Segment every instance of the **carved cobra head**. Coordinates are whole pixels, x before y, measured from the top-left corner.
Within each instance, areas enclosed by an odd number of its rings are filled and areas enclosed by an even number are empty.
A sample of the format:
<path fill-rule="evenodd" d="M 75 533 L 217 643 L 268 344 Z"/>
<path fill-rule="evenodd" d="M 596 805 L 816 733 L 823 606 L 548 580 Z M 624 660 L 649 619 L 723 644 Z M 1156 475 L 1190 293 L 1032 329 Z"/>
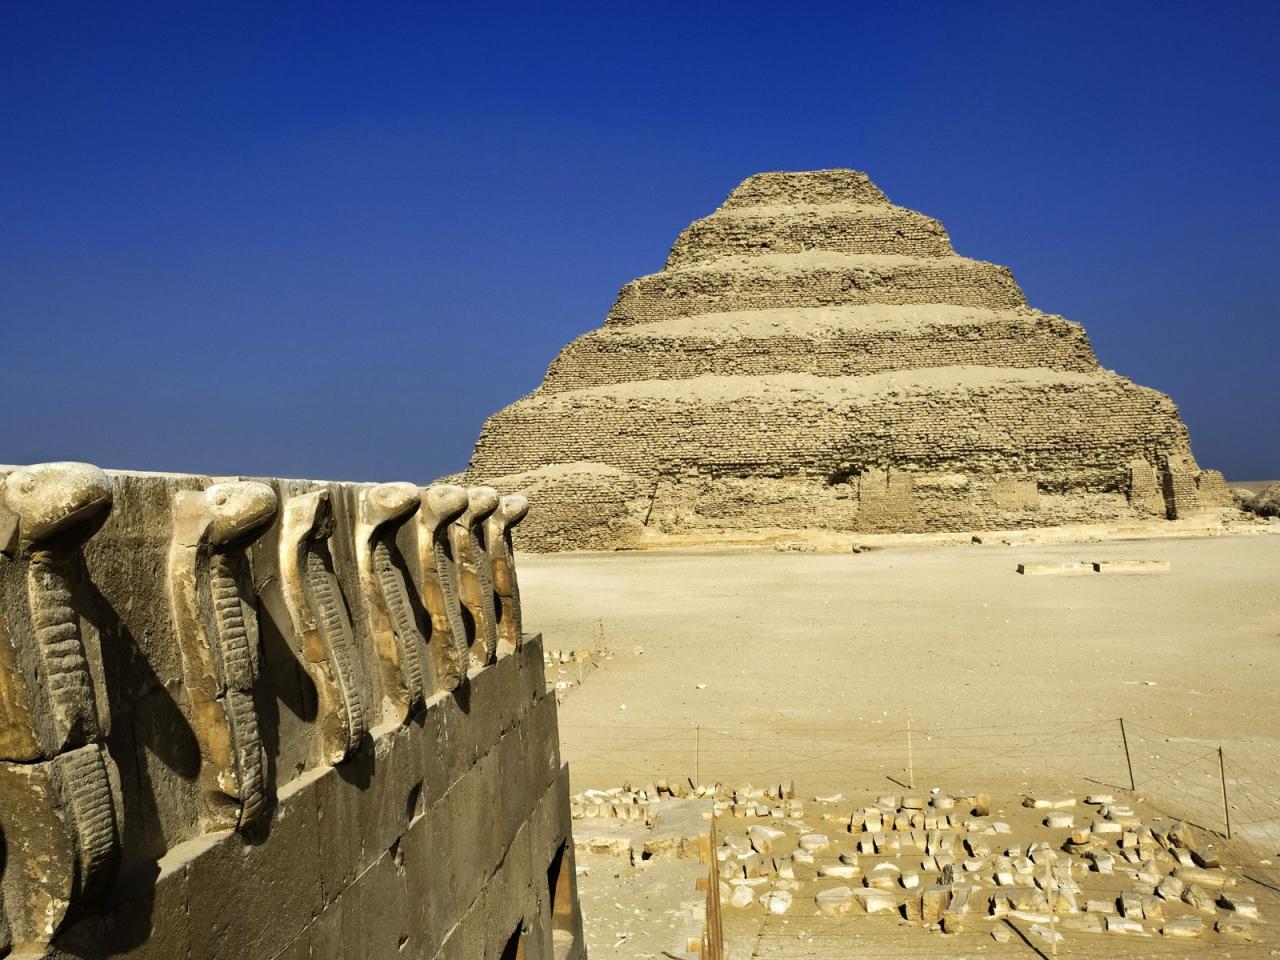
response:
<path fill-rule="evenodd" d="M 42 542 L 71 529 L 100 519 L 110 507 L 112 500 L 112 485 L 103 470 L 90 464 L 74 462 L 51 462 L 19 468 L 0 481 L 0 549 L 11 553 L 22 545 Z"/>
<path fill-rule="evenodd" d="M 420 491 L 414 484 L 404 482 L 382 483 L 367 489 L 364 500 L 367 513 L 366 520 L 370 525 L 375 526 L 403 517 L 417 508 L 420 500 Z"/>
<path fill-rule="evenodd" d="M 274 490 L 266 484 L 252 481 L 228 481 L 211 485 L 203 493 L 204 505 L 207 512 L 209 541 L 216 545 L 223 545 L 242 538 L 259 529 L 275 517 L 278 503 Z"/>
<path fill-rule="evenodd" d="M 427 489 L 425 497 L 428 510 L 438 523 L 443 525 L 451 523 L 466 510 L 468 503 L 467 490 L 460 486 L 449 484 L 436 484 Z"/>
<path fill-rule="evenodd" d="M 472 522 L 480 521 L 492 514 L 499 504 L 499 496 L 496 489 L 486 486 L 475 486 L 467 488 L 468 503 L 465 520 Z"/>
<path fill-rule="evenodd" d="M 500 511 L 504 520 L 504 527 L 509 528 L 516 526 L 526 515 L 529 509 L 529 502 L 526 496 L 519 494 L 510 494 L 502 497 L 500 501 Z"/>

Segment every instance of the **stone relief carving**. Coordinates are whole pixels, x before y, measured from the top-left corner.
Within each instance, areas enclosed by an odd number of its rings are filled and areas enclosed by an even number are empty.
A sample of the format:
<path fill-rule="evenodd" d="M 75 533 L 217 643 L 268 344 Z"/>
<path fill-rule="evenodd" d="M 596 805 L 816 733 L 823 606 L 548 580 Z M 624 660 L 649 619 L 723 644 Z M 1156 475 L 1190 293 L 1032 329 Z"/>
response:
<path fill-rule="evenodd" d="M 246 550 L 277 514 L 277 496 L 268 485 L 247 481 L 216 483 L 203 491 L 179 491 L 174 498 L 174 531 L 169 557 L 169 594 L 187 689 L 202 757 L 200 778 L 203 821 L 215 828 L 239 828 L 255 821 L 265 807 L 265 763 L 253 690 L 261 670 L 257 621 Z"/>
<path fill-rule="evenodd" d="M 420 503 L 420 488 L 408 483 L 387 483 L 360 489 L 356 533 L 357 561 L 370 629 L 382 669 L 384 689 L 401 721 L 424 706 L 431 677 L 426 660 L 426 641 L 419 627 L 419 614 L 403 573 L 403 566 L 395 541 L 395 528 L 409 519 Z"/>
<path fill-rule="evenodd" d="M 472 666 L 481 667 L 493 663 L 497 654 L 497 625 L 492 566 L 486 546 L 485 521 L 498 507 L 500 497 L 493 487 L 475 486 L 467 489 L 467 507 L 450 528 L 453 549 L 459 568 L 459 593 L 463 609 Z"/>
<path fill-rule="evenodd" d="M 305 666 L 316 686 L 319 703 L 318 716 L 327 760 L 335 765 L 355 750 L 369 730 L 358 678 L 358 656 L 350 617 L 333 567 L 328 541 L 333 532 L 334 521 L 328 491 L 320 490 L 288 498 L 283 508 L 278 561 L 283 597 L 301 647 Z"/>
<path fill-rule="evenodd" d="M 114 929 L 119 906 L 150 881 L 155 859 L 204 833 L 199 850 L 222 842 L 211 834 L 261 825 L 273 816 L 269 769 L 296 776 L 322 760 L 336 765 L 369 738 L 372 650 L 363 649 L 364 622 L 353 631 L 350 610 L 370 618 L 371 636 L 393 705 L 406 717 L 440 690 L 451 690 L 519 640 L 519 600 L 509 534 L 527 510 L 523 498 L 446 485 L 309 485 L 307 481 L 211 481 L 200 477 L 108 475 L 87 464 L 57 463 L 0 471 L 0 956 L 74 952 L 107 930 L 129 942 L 134 930 Z M 248 851 L 269 834 L 264 829 L 234 844 Z M 119 727 L 109 740 L 120 769 L 106 747 L 113 714 Z"/>
<path fill-rule="evenodd" d="M 465 678 L 469 662 L 466 628 L 459 599 L 459 574 L 450 531 L 453 523 L 467 508 L 468 498 L 464 487 L 438 483 L 421 492 L 417 532 L 419 592 L 430 617 L 431 627 L 430 651 L 437 680 L 443 690 L 455 690 Z"/>
<path fill-rule="evenodd" d="M 48 463 L 17 469 L 0 481 L 0 817 L 9 863 L 3 886 L 4 913 L 14 944 L 48 942 L 71 916 L 102 899 L 111 884 L 119 854 L 118 777 L 104 746 L 107 716 L 99 712 L 75 587 L 81 568 L 80 548 L 110 511 L 113 489 L 104 471 L 84 463 Z"/>
<path fill-rule="evenodd" d="M 522 616 L 511 531 L 527 514 L 529 508 L 528 499 L 521 494 L 501 496 L 498 506 L 485 522 L 485 545 L 490 559 L 497 615 L 498 642 L 501 652 L 511 652 L 520 646 L 522 633 Z"/>

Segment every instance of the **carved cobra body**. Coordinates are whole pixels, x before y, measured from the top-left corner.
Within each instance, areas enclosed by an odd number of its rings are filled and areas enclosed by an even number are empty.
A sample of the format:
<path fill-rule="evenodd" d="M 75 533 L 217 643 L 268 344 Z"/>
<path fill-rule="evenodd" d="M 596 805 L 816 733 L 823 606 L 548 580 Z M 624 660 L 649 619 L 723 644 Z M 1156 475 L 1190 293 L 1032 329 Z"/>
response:
<path fill-rule="evenodd" d="M 109 511 L 113 492 L 107 476 L 95 466 L 76 463 L 48 463 L 16 470 L 0 481 L 0 588 L 3 592 L 0 664 L 0 822 L 11 859 L 27 868 L 13 871 L 21 911 L 8 917 L 16 942 L 48 942 L 68 917 L 101 900 L 111 883 L 119 855 L 119 824 L 115 765 L 103 746 L 107 730 L 99 720 L 96 695 L 85 648 L 73 580 L 81 546 Z"/>
<path fill-rule="evenodd" d="M 421 493 L 418 515 L 417 541 L 420 596 L 431 620 L 430 650 L 438 684 L 445 690 L 455 690 L 465 678 L 470 657 L 459 595 L 458 569 L 450 534 L 452 524 L 467 508 L 467 494 L 463 487 L 439 483 Z"/>
<path fill-rule="evenodd" d="M 490 559 L 497 610 L 497 624 L 499 644 L 503 654 L 519 648 L 523 629 L 520 597 L 511 535 L 511 531 L 527 514 L 529 507 L 528 499 L 521 494 L 502 496 L 497 507 L 485 522 L 485 545 Z"/>
<path fill-rule="evenodd" d="M 183 662 L 184 682 L 189 696 L 202 756 L 201 779 L 202 819 L 214 827 L 242 827 L 255 821 L 265 807 L 265 762 L 254 696 L 260 661 L 256 611 L 246 584 L 250 582 L 246 550 L 276 515 L 277 498 L 269 486 L 247 480 L 215 484 L 202 492 L 180 491 L 174 498 L 174 535 L 169 554 L 169 587 L 171 607 Z"/>
<path fill-rule="evenodd" d="M 382 668 L 383 686 L 399 719 L 403 719 L 424 706 L 427 694 L 426 643 L 418 626 L 418 616 L 393 552 L 395 527 L 406 521 L 419 506 L 419 488 L 407 483 L 387 483 L 360 490 L 356 533 L 357 557 L 369 626 Z"/>
<path fill-rule="evenodd" d="M 485 521 L 498 506 L 499 498 L 496 490 L 490 487 L 478 486 L 469 488 L 467 508 L 450 529 L 455 556 L 459 565 L 460 600 L 469 617 L 468 642 L 473 666 L 483 666 L 493 663 L 497 654 L 497 619 L 494 595 L 492 566 L 485 542 Z"/>
<path fill-rule="evenodd" d="M 334 526 L 328 491 L 322 490 L 290 498 L 285 502 L 279 549 L 279 564 L 282 591 L 295 631 L 301 642 L 305 665 L 317 688 L 320 704 L 320 722 L 328 762 L 338 764 L 357 748 L 369 730 L 358 678 L 355 640 L 348 611 L 332 567 L 327 543 Z"/>

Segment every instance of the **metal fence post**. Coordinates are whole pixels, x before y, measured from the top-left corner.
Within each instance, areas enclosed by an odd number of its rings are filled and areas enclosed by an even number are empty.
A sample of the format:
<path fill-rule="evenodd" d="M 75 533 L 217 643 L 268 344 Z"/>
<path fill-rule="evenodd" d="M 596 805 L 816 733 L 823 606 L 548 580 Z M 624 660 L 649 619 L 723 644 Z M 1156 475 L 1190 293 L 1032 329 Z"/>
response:
<path fill-rule="evenodd" d="M 1123 716 L 1119 720 L 1121 735 L 1130 782 L 1130 787 L 1131 791 L 1136 791 L 1136 786 L 1129 747 Z"/>

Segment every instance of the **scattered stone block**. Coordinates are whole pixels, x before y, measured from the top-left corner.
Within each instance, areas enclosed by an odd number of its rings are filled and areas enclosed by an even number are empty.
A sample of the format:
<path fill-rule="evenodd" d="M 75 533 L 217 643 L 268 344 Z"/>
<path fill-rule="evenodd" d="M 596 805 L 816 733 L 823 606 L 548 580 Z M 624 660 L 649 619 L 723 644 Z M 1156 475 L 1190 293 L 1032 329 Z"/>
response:
<path fill-rule="evenodd" d="M 793 900 L 793 894 L 786 890 L 776 890 L 761 897 L 761 902 L 767 912 L 777 915 L 785 914 L 791 907 Z"/>
<path fill-rule="evenodd" d="M 1200 939 L 1205 925 L 1199 917 L 1190 916 L 1173 919 L 1166 920 L 1162 927 L 1163 936 L 1170 939 Z"/>
<path fill-rule="evenodd" d="M 1128 892 L 1123 892 L 1120 897 L 1120 908 L 1122 916 L 1132 919 L 1141 919 L 1143 915 L 1141 901 L 1138 895 Z"/>
<path fill-rule="evenodd" d="M 746 828 L 746 834 L 749 838 L 751 846 L 760 854 L 767 856 L 773 852 L 773 846 L 779 840 L 786 836 L 786 831 L 772 827 L 755 826 Z"/>
<path fill-rule="evenodd" d="M 826 850 L 830 845 L 830 839 L 826 834 L 806 834 L 800 837 L 799 842 L 801 849 L 814 853 Z"/>
<path fill-rule="evenodd" d="M 951 901 L 952 889 L 949 885 L 933 885 L 924 888 L 921 895 L 921 920 L 925 925 L 939 923 L 943 913 Z"/>
<path fill-rule="evenodd" d="M 1065 930 L 1069 931 L 1100 934 L 1105 931 L 1104 917 L 1099 915 L 1088 913 L 1064 918 L 1060 922 L 1061 927 Z"/>
<path fill-rule="evenodd" d="M 1142 865 L 1137 874 L 1138 879 L 1153 886 L 1158 885 L 1164 876 L 1163 872 L 1153 860 L 1146 860 Z"/>
<path fill-rule="evenodd" d="M 817 872 L 818 876 L 841 879 L 854 879 L 862 875 L 859 866 L 840 863 L 831 863 L 819 866 Z"/>
<path fill-rule="evenodd" d="M 1107 916 L 1105 920 L 1107 933 L 1116 934 L 1135 934 L 1142 935 L 1146 933 L 1142 923 L 1137 920 L 1123 917 Z"/>
<path fill-rule="evenodd" d="M 897 899 L 880 889 L 862 888 L 853 891 L 854 897 L 868 914 L 896 911 L 898 907 Z"/>
<path fill-rule="evenodd" d="M 1066 562 L 1048 562 L 1022 563 L 1017 565 L 1017 572 L 1022 575 L 1033 576 L 1066 576 L 1093 575 L 1095 571 L 1093 563 L 1086 561 L 1070 561 Z"/>
<path fill-rule="evenodd" d="M 1189 851 L 1195 866 L 1206 869 L 1215 869 L 1221 866 L 1220 860 L 1215 848 L 1208 845 L 1192 846 Z"/>
<path fill-rule="evenodd" d="M 729 900 L 730 905 L 736 908 L 744 908 L 750 905 L 755 899 L 755 892 L 750 886 L 740 885 L 734 888 Z"/>
<path fill-rule="evenodd" d="M 1197 910 L 1211 914 L 1215 912 L 1214 900 L 1197 884 L 1187 884 L 1182 894 L 1182 901 Z"/>
<path fill-rule="evenodd" d="M 821 891 L 816 895 L 815 899 L 819 912 L 825 915 L 842 915 L 850 913 L 853 909 L 855 901 L 852 888 L 845 886 L 836 886 Z"/>
<path fill-rule="evenodd" d="M 1218 921 L 1215 925 L 1215 930 L 1222 935 L 1229 938 L 1246 942 L 1251 942 L 1254 938 L 1254 923 L 1245 920 L 1233 918 L 1227 918 Z"/>
<path fill-rule="evenodd" d="M 1218 903 L 1222 908 L 1231 912 L 1244 919 L 1259 920 L 1259 914 L 1254 898 L 1250 897 L 1224 893 L 1219 898 Z"/>
<path fill-rule="evenodd" d="M 1179 866 L 1174 873 L 1178 878 L 1189 884 L 1195 884 L 1216 889 L 1235 886 L 1236 882 L 1234 878 L 1221 869 L 1205 869 L 1194 867 L 1185 867 Z"/>

